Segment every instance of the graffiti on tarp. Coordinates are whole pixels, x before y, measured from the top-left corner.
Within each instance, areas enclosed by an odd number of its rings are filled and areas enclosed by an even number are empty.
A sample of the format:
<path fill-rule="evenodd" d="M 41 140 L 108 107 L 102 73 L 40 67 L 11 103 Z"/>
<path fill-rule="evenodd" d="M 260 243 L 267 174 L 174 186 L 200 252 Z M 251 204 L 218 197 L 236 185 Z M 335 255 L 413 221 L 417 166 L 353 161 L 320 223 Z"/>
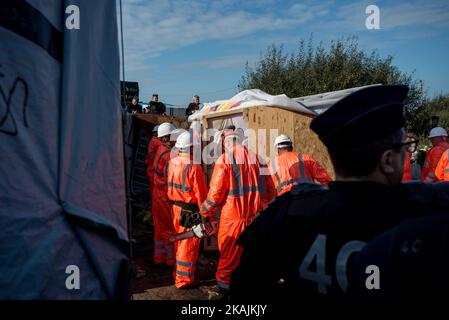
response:
<path fill-rule="evenodd" d="M 8 90 L 4 89 L 0 82 L 0 94 L 1 98 L 0 103 L 0 132 L 9 135 L 16 136 L 18 133 L 18 128 L 15 116 L 11 108 L 13 101 L 19 101 L 18 90 L 16 90 L 20 85 L 23 89 L 23 97 L 20 105 L 21 107 L 21 113 L 23 121 L 24 126 L 28 129 L 27 113 L 28 91 L 28 86 L 25 80 L 20 77 L 16 77 L 12 85 Z M 5 78 L 5 75 L 0 71 L 0 79 Z"/>

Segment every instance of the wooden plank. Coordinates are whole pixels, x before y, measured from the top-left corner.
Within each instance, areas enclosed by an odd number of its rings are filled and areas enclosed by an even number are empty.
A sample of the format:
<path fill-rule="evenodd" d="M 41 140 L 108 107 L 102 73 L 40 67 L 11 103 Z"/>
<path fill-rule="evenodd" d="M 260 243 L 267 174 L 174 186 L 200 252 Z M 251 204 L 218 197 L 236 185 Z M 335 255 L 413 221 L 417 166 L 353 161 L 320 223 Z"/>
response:
<path fill-rule="evenodd" d="M 209 114 L 204 115 L 202 118 L 205 119 L 215 118 L 227 116 L 232 115 L 238 113 L 242 113 L 242 110 L 246 110 L 244 109 L 237 109 L 233 110 L 229 110 L 220 112 L 213 112 Z"/>
<path fill-rule="evenodd" d="M 259 106 L 248 109 L 248 112 L 244 114 L 245 119 L 248 123 L 248 128 L 255 130 L 262 129 L 266 129 L 265 141 L 260 142 L 265 143 L 266 149 L 266 156 L 269 156 L 272 149 L 275 137 L 270 137 L 270 129 L 277 129 L 279 134 L 286 134 L 293 140 L 294 149 L 310 155 L 318 161 L 328 172 L 334 179 L 334 171 L 327 150 L 318 137 L 309 127 L 312 117 L 287 110 L 279 108 L 275 108 L 266 106 Z M 250 147 L 253 151 L 256 149 Z"/>
<path fill-rule="evenodd" d="M 151 131 L 154 126 L 165 122 L 169 122 L 173 124 L 178 128 L 189 129 L 188 116 L 169 116 L 165 115 L 143 114 L 134 114 L 133 116 L 137 118 L 141 127 L 145 130 L 147 134 L 151 136 Z"/>

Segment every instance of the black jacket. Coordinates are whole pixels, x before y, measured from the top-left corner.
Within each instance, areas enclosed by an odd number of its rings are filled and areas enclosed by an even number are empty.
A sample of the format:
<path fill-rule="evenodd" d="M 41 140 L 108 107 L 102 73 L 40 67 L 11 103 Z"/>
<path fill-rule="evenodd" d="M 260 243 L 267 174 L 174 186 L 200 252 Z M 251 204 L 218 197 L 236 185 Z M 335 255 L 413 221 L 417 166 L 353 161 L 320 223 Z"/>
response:
<path fill-rule="evenodd" d="M 166 111 L 166 105 L 161 102 L 150 101 L 150 102 L 147 109 L 148 109 L 148 113 L 153 114 L 164 114 Z"/>
<path fill-rule="evenodd" d="M 197 106 L 196 104 L 192 102 L 192 103 L 189 104 L 186 110 L 186 116 L 189 116 L 193 114 L 195 112 L 193 111 L 198 111 L 200 107 L 199 103 Z"/>
<path fill-rule="evenodd" d="M 405 220 L 435 214 L 449 214 L 449 183 L 431 184 L 416 183 L 402 184 L 396 187 L 389 187 L 381 184 L 369 182 L 330 182 L 329 189 L 313 184 L 304 184 L 296 186 L 292 191 L 278 198 L 267 210 L 263 211 L 241 235 L 238 242 L 244 249 L 240 264 L 233 274 L 230 287 L 231 298 L 239 300 L 256 299 L 272 301 L 298 299 L 302 301 L 348 301 L 352 299 L 346 292 L 351 288 L 354 275 L 353 259 L 366 244 L 386 231 L 396 227 Z"/>
<path fill-rule="evenodd" d="M 142 105 L 138 104 L 136 105 L 132 105 L 134 104 L 130 103 L 128 104 L 126 109 L 128 113 L 134 113 L 132 112 L 136 111 L 141 114 L 143 109 Z"/>

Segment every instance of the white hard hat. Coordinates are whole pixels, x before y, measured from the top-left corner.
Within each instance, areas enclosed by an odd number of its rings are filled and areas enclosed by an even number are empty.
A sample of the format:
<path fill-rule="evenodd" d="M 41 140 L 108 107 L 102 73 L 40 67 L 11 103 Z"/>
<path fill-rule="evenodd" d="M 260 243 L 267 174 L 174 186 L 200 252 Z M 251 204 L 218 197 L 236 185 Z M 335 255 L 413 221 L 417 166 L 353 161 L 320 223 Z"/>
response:
<path fill-rule="evenodd" d="M 158 128 L 158 132 L 157 130 L 158 136 L 159 138 L 165 136 L 170 135 L 172 131 L 176 129 L 176 127 L 172 124 L 167 122 L 163 122 Z"/>
<path fill-rule="evenodd" d="M 189 148 L 191 145 L 192 147 L 192 138 L 191 134 L 187 131 L 185 131 L 179 135 L 176 141 L 175 147 L 180 149 Z"/>
<path fill-rule="evenodd" d="M 444 128 L 440 127 L 436 127 L 432 129 L 431 130 L 429 134 L 429 138 L 439 137 L 442 136 L 446 137 L 448 136 L 447 132 Z"/>
<path fill-rule="evenodd" d="M 173 130 L 170 135 L 170 140 L 172 141 L 176 141 L 179 136 L 183 133 L 187 131 L 186 130 L 181 128 L 179 128 L 174 130 Z"/>
<path fill-rule="evenodd" d="M 274 143 L 274 147 L 278 148 L 281 145 L 292 144 L 292 142 L 290 138 L 286 135 L 282 134 L 275 139 Z"/>

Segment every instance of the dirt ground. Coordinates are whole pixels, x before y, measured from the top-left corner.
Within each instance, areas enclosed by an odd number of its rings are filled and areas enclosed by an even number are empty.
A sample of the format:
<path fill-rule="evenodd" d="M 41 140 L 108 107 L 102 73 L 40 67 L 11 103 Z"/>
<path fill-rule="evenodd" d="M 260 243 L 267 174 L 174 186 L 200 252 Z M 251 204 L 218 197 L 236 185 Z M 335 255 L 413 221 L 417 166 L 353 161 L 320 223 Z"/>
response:
<path fill-rule="evenodd" d="M 154 229 L 151 223 L 143 223 L 141 217 L 135 217 L 132 224 L 133 244 L 132 248 L 133 254 L 133 259 L 138 268 L 137 276 L 134 281 L 133 300 L 204 300 L 213 299 L 214 295 L 213 289 L 215 286 L 215 274 L 218 257 L 218 252 L 205 252 L 202 246 L 197 264 L 196 277 L 200 282 L 199 287 L 194 289 L 186 289 L 180 290 L 175 288 L 172 274 L 173 268 L 166 266 L 158 266 L 153 264 L 153 249 L 154 245 L 153 234 Z"/>

